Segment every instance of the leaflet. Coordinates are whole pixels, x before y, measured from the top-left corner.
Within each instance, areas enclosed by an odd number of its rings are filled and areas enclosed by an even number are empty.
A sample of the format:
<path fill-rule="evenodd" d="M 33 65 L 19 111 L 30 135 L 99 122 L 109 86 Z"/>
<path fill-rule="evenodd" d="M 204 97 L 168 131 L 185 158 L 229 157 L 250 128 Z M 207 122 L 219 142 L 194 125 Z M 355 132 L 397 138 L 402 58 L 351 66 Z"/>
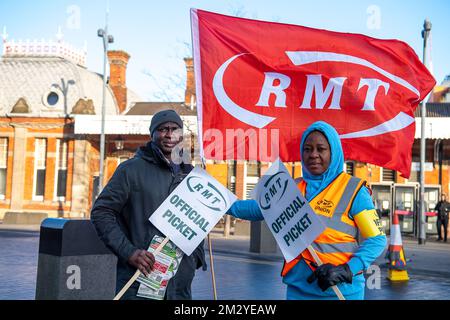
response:
<path fill-rule="evenodd" d="M 162 250 L 155 255 L 155 259 L 154 268 L 148 276 L 141 274 L 137 280 L 140 284 L 137 296 L 154 299 L 163 299 L 164 297 L 169 279 L 175 275 L 178 269 L 180 263 L 184 253 L 170 241 L 162 248 Z M 164 237 L 158 236 L 154 236 L 150 245 L 148 251 L 153 253 L 164 239 Z"/>
<path fill-rule="evenodd" d="M 166 287 L 167 286 L 161 286 L 159 290 L 154 290 L 141 283 L 138 290 L 137 296 L 139 297 L 157 300 L 163 300 L 165 295 Z"/>

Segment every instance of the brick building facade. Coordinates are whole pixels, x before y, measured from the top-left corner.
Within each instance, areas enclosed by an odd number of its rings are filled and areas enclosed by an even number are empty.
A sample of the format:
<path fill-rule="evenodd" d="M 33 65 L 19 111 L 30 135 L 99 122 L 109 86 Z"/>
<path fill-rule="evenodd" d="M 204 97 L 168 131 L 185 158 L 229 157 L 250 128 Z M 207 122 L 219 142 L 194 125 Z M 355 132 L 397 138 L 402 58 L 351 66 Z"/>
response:
<path fill-rule="evenodd" d="M 86 69 L 84 65 L 86 52 L 73 48 L 60 39 L 56 42 L 33 41 L 29 42 L 19 42 L 9 41 L 4 33 L 3 38 L 3 53 L 0 62 L 0 220 L 4 217 L 6 212 L 25 214 L 41 213 L 51 217 L 87 217 L 92 203 L 95 179 L 98 175 L 99 151 L 99 140 L 97 136 L 79 135 L 74 134 L 75 116 L 80 114 L 91 115 L 101 114 L 103 86 L 103 76 Z M 106 115 L 117 115 L 129 108 L 134 102 L 140 100 L 138 96 L 126 88 L 125 75 L 129 55 L 122 51 L 112 51 L 107 53 L 110 63 L 110 85 L 106 91 Z M 107 169 L 112 172 L 110 155 L 116 162 L 120 157 L 129 156 L 126 151 L 116 152 L 111 141 L 107 145 L 108 154 Z M 28 219 L 18 219 L 24 222 Z"/>
<path fill-rule="evenodd" d="M 102 76 L 89 71 L 82 65 L 82 57 L 75 61 L 69 57 L 44 54 L 40 56 L 14 53 L 14 45 L 4 40 L 4 51 L 0 66 L 0 220 L 6 212 L 42 212 L 55 217 L 88 217 L 95 193 L 99 172 L 99 143 L 102 84 Z M 164 109 L 174 109 L 181 115 L 185 124 L 185 143 L 197 145 L 197 131 L 195 96 L 195 85 L 192 58 L 186 58 L 186 85 L 184 102 L 143 102 L 126 87 L 126 67 L 130 57 L 125 51 L 110 51 L 108 55 L 110 66 L 110 77 L 106 105 L 106 151 L 104 183 L 108 181 L 120 163 L 133 156 L 137 148 L 148 141 L 148 127 L 153 114 Z M 398 173 L 372 165 L 353 161 L 346 162 L 346 172 L 366 180 L 373 189 L 375 205 L 388 227 L 391 214 L 395 210 L 402 213 L 401 221 L 405 232 L 415 232 L 414 226 L 417 213 L 419 144 L 417 133 L 413 148 L 413 171 L 409 180 L 400 177 Z M 434 131 L 427 134 L 427 144 L 426 201 L 430 233 L 435 232 L 430 226 L 434 223 L 432 209 L 441 192 L 449 193 L 450 181 L 450 138 L 444 123 L 450 119 L 450 103 L 434 103 L 428 107 L 427 120 Z M 206 169 L 218 180 L 242 199 L 246 199 L 261 175 L 270 167 L 268 163 L 207 161 Z M 293 177 L 301 176 L 301 163 L 285 163 Z"/>

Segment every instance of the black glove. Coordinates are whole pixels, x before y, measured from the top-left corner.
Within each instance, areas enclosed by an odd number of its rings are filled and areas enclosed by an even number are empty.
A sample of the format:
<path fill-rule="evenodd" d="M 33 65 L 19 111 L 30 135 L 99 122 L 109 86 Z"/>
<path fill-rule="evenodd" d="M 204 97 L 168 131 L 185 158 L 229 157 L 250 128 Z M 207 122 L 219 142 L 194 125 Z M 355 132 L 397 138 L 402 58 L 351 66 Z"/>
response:
<path fill-rule="evenodd" d="M 343 264 L 336 266 L 329 264 L 324 264 L 318 267 L 307 279 L 308 283 L 312 283 L 317 279 L 319 287 L 324 291 L 330 287 L 337 284 L 344 282 L 348 283 L 352 283 L 352 279 L 353 275 L 348 265 L 349 264 Z"/>

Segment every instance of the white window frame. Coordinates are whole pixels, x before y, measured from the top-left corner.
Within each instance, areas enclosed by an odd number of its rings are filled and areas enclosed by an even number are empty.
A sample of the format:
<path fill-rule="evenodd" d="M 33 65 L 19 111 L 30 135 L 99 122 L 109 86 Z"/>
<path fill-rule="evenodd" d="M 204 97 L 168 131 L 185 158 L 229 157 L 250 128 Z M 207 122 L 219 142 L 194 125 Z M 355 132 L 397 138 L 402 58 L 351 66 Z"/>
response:
<path fill-rule="evenodd" d="M 250 199 L 252 198 L 247 198 L 248 189 L 249 185 L 256 186 L 259 180 L 259 177 L 248 177 L 248 176 L 245 178 L 246 180 L 244 194 L 244 200 Z"/>
<path fill-rule="evenodd" d="M 0 161 L 0 169 L 5 169 L 6 173 L 7 172 L 8 160 L 8 144 L 9 142 L 7 137 L 0 137 L 0 140 L 4 140 L 3 139 L 6 141 L 5 146 L 6 146 L 5 153 L 5 163 L 3 167 Z M 4 200 L 5 198 L 5 194 L 1 194 L 0 195 L 0 200 Z M 6 182 L 5 188 L 5 192 L 6 194 L 6 187 L 7 183 Z M 1 149 L 0 152 L 2 151 Z"/>
<path fill-rule="evenodd" d="M 38 168 L 37 163 L 38 156 L 37 143 L 38 140 L 45 140 L 44 157 L 45 164 L 44 168 L 46 171 L 47 158 L 46 160 L 47 154 L 47 139 L 45 138 L 35 138 L 34 145 L 34 168 L 33 187 L 32 200 L 35 201 L 42 201 L 44 200 L 45 190 L 45 177 L 44 180 L 44 195 L 40 196 L 38 196 L 34 193 L 36 193 L 37 173 Z"/>
<path fill-rule="evenodd" d="M 54 201 L 65 201 L 65 196 L 61 196 L 59 197 L 57 196 L 58 186 L 58 177 L 59 169 L 65 169 L 67 173 L 68 152 L 68 141 L 64 139 L 56 139 L 56 150 L 55 169 L 54 186 L 54 190 L 53 197 Z M 65 157 L 66 157 L 65 164 L 65 168 L 61 168 L 59 167 L 60 147 L 60 143 L 62 142 L 66 144 L 66 148 Z M 66 177 L 66 183 L 67 181 L 67 175 Z M 67 189 L 67 184 L 66 187 Z"/>
<path fill-rule="evenodd" d="M 258 182 L 260 178 L 255 176 L 247 176 L 248 170 L 247 171 L 248 161 L 245 161 L 244 170 L 244 181 L 243 185 L 244 185 L 243 199 L 245 200 L 249 199 L 247 197 L 247 188 L 249 184 L 254 185 L 256 185 Z"/>

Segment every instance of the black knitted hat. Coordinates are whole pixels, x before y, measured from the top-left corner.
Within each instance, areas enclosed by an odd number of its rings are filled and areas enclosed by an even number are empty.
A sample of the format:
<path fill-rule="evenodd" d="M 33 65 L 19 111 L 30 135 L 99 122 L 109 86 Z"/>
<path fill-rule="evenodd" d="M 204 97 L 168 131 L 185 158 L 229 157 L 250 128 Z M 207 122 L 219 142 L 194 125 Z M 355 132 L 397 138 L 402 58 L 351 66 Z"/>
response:
<path fill-rule="evenodd" d="M 181 117 L 173 110 L 164 110 L 156 113 L 152 118 L 149 130 L 150 130 L 150 134 L 153 135 L 153 132 L 162 124 L 168 122 L 173 122 L 177 124 L 182 128 L 183 128 L 183 123 Z"/>

